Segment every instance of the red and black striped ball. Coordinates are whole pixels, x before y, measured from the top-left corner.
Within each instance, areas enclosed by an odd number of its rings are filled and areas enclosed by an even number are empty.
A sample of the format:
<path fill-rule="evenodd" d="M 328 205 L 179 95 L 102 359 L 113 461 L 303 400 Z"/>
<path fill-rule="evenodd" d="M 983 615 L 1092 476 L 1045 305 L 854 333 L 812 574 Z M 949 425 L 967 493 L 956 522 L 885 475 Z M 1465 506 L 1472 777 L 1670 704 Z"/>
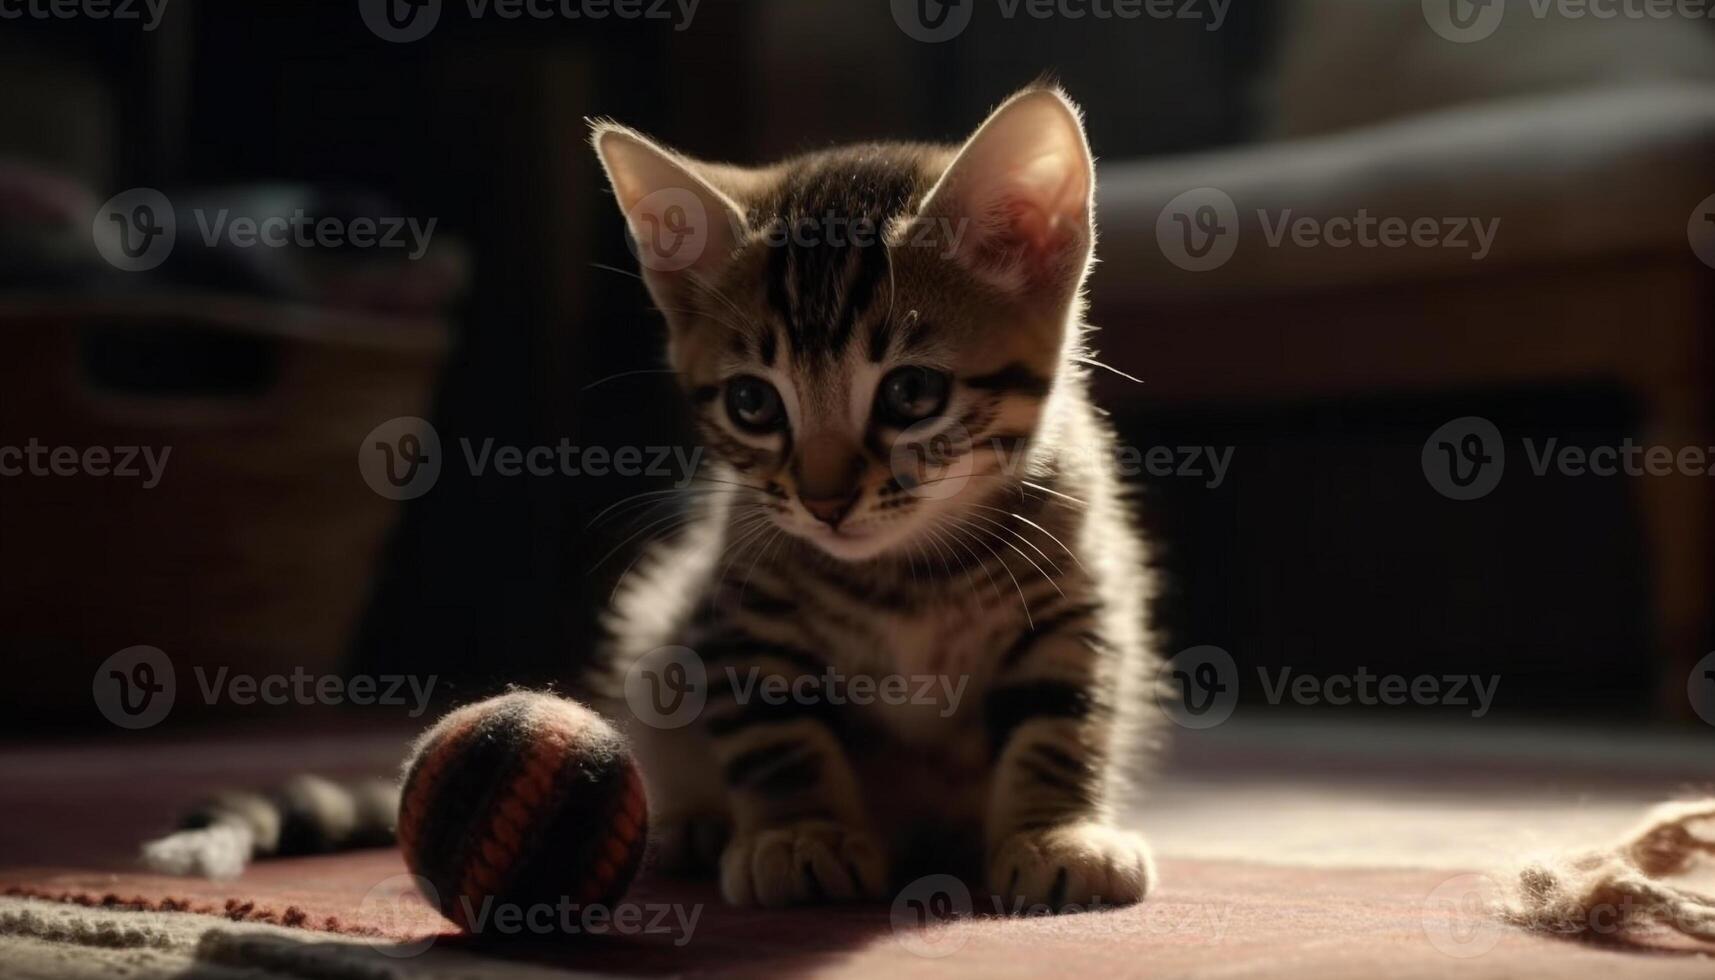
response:
<path fill-rule="evenodd" d="M 623 897 L 641 862 L 647 840 L 647 808 L 642 781 L 623 735 L 593 711 L 569 700 L 537 692 L 516 692 L 458 709 L 439 721 L 418 739 L 406 763 L 397 828 L 406 863 L 444 915 L 468 931 L 479 931 L 501 909 L 545 905 L 611 906 Z"/>

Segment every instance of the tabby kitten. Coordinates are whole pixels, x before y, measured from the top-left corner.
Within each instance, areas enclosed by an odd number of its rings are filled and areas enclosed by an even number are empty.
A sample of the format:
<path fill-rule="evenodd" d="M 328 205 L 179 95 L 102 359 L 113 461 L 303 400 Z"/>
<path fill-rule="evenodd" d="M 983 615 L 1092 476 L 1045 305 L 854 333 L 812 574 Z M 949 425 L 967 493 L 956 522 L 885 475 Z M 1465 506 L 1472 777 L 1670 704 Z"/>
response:
<path fill-rule="evenodd" d="M 942 870 L 978 877 L 1011 906 L 1121 904 L 1141 900 L 1155 877 L 1145 841 L 1114 824 L 1144 731 L 1155 667 L 1144 617 L 1151 584 L 1121 490 L 1108 468 L 1113 438 L 1088 394 L 1082 288 L 1093 258 L 1093 165 L 1078 111 L 1058 89 L 1034 86 L 1006 101 L 964 145 L 868 144 L 817 152 L 758 169 L 694 161 L 612 122 L 594 124 L 593 142 L 636 241 L 644 280 L 667 324 L 668 353 L 714 463 L 685 532 L 654 547 L 623 581 L 613 612 L 615 678 L 671 645 L 693 649 L 707 670 L 707 703 L 692 725 L 667 729 L 640 717 L 630 724 L 659 830 L 658 855 L 671 866 L 716 868 L 729 903 L 768 906 L 877 896 L 918 874 Z M 789 681 L 791 698 L 761 698 L 755 678 Z M 856 685 L 871 684 L 896 696 L 859 701 Z"/>

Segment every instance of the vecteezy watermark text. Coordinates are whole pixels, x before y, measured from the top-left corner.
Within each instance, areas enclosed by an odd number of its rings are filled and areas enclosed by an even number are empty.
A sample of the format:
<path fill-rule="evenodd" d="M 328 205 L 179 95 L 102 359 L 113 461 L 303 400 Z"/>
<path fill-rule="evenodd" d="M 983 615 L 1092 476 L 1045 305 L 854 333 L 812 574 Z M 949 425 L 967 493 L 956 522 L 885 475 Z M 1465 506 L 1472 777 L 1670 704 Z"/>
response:
<path fill-rule="evenodd" d="M 702 446 L 581 446 L 565 438 L 552 445 L 523 446 L 500 443 L 496 438 L 458 438 L 459 456 L 469 474 L 478 478 L 491 474 L 504 478 L 578 478 L 583 477 L 672 478 L 674 489 L 684 489 L 696 479 L 702 463 Z M 427 493 L 438 481 L 444 465 L 440 435 L 431 423 L 415 416 L 391 419 L 369 432 L 359 445 L 358 460 L 361 477 L 377 493 L 391 500 L 409 500 Z"/>
<path fill-rule="evenodd" d="M 491 895 L 478 898 L 462 894 L 456 900 L 461 919 L 476 935 L 556 937 L 593 935 L 669 937 L 673 945 L 681 948 L 692 940 L 705 907 L 702 903 L 688 904 L 657 902 L 586 903 L 568 896 L 530 903 L 503 901 Z M 401 873 L 383 879 L 365 893 L 358 906 L 363 921 L 376 924 L 382 934 L 367 940 L 375 951 L 390 958 L 410 958 L 426 953 L 439 937 L 421 929 L 425 910 L 442 907 L 438 889 L 424 876 Z M 403 941 L 391 937 L 400 934 L 417 934 L 418 938 Z"/>
<path fill-rule="evenodd" d="M 870 218 L 838 215 L 831 210 L 819 217 L 787 222 L 778 220 L 763 221 L 754 214 L 749 225 L 735 228 L 737 234 L 742 235 L 745 227 L 761 227 L 754 239 L 769 247 L 781 248 L 788 247 L 810 248 L 819 246 L 863 248 L 873 247 L 886 241 L 881 225 Z M 970 219 L 941 217 L 922 220 L 899 234 L 899 240 L 890 244 L 906 248 L 934 248 L 943 259 L 955 255 L 970 228 Z"/>
<path fill-rule="evenodd" d="M 1288 703 L 1309 707 L 1387 706 L 1450 707 L 1469 708 L 1471 718 L 1484 718 L 1492 709 L 1500 680 L 1499 675 L 1452 674 L 1408 676 L 1373 672 L 1361 666 L 1355 672 L 1324 675 L 1297 673 L 1289 666 L 1273 670 L 1258 666 L 1257 677 L 1267 704 L 1277 706 Z M 1158 706 L 1179 726 L 1204 730 L 1220 725 L 1233 715 L 1241 694 L 1241 674 L 1233 657 L 1220 647 L 1204 645 L 1185 649 L 1162 665 L 1155 688 Z"/>
<path fill-rule="evenodd" d="M 439 219 L 397 215 L 316 215 L 297 207 L 288 213 L 242 214 L 231 208 L 198 206 L 190 209 L 192 227 L 204 248 L 332 250 L 402 250 L 408 260 L 419 261 L 428 251 Z M 93 240 L 100 255 L 116 268 L 132 272 L 148 271 L 162 264 L 173 252 L 182 230 L 179 212 L 167 196 L 154 188 L 140 187 L 113 196 L 97 210 L 92 227 Z"/>
<path fill-rule="evenodd" d="M 626 225 L 626 245 L 644 268 L 659 272 L 676 272 L 695 264 L 712 241 L 718 240 L 712 221 L 726 221 L 730 240 L 754 242 L 770 248 L 804 247 L 863 248 L 880 247 L 934 250 L 941 259 L 956 256 L 971 227 L 972 219 L 927 215 L 908 224 L 885 225 L 869 217 L 840 215 L 830 210 L 820 215 L 802 215 L 791 221 L 761 212 L 712 214 L 697 191 L 684 187 L 666 187 L 643 197 L 628 210 Z"/>
<path fill-rule="evenodd" d="M 259 705 L 410 706 L 409 717 L 422 716 L 438 680 L 437 676 L 314 674 L 299 666 L 289 672 L 260 675 L 234 672 L 225 665 L 212 671 L 201 665 L 193 666 L 197 689 L 206 705 L 228 704 L 243 707 Z M 173 661 L 163 650 L 150 646 L 133 646 L 112 654 L 95 669 L 91 689 L 98 709 L 112 724 L 129 729 L 149 728 L 164 720 L 177 700 L 178 686 Z"/>
<path fill-rule="evenodd" d="M 1376 215 L 1363 206 L 1348 214 L 1301 214 L 1290 208 L 1254 210 L 1265 247 L 1309 249 L 1443 249 L 1466 253 L 1472 262 L 1485 260 L 1491 253 L 1502 223 L 1500 217 Z M 1156 218 L 1156 240 L 1163 255 L 1175 265 L 1189 272 L 1206 272 L 1222 267 L 1233 257 L 1239 245 L 1244 217 L 1233 198 L 1220 188 L 1202 187 L 1185 191 L 1169 201 Z"/>
<path fill-rule="evenodd" d="M 703 451 L 701 447 L 663 446 L 644 447 L 628 446 L 614 448 L 576 445 L 565 439 L 552 446 L 524 447 L 498 444 L 492 437 L 478 443 L 463 437 L 459 441 L 467 467 L 473 475 L 480 476 L 491 470 L 502 477 L 534 476 L 539 477 L 561 476 L 570 477 L 588 476 L 659 477 L 679 476 L 674 488 L 682 489 L 695 478 Z"/>
<path fill-rule="evenodd" d="M 133 446 L 95 447 L 46 446 L 33 437 L 23 446 L 0 446 L 0 477 L 70 477 L 83 476 L 103 478 L 140 479 L 143 489 L 153 489 L 160 483 L 172 447 Z"/>
<path fill-rule="evenodd" d="M 797 674 L 790 677 L 776 673 L 764 675 L 760 666 L 741 671 L 734 667 L 723 668 L 726 688 L 732 692 L 734 702 L 741 706 L 754 702 L 774 706 L 790 704 L 867 705 L 877 704 L 894 706 L 912 704 L 936 706 L 940 717 L 949 717 L 956 712 L 969 681 L 966 675 L 927 674 L 847 675 L 830 666 L 818 674 Z"/>
<path fill-rule="evenodd" d="M 1218 31 L 1224 24 L 1233 0 L 891 0 L 892 13 L 899 28 L 912 39 L 927 43 L 945 42 L 959 36 L 968 26 L 977 7 L 991 8 L 1002 19 L 1010 20 L 1022 17 L 1038 20 L 1107 21 L 1170 20 L 1202 24 L 1204 31 Z"/>
<path fill-rule="evenodd" d="M 899 484 L 914 495 L 944 500 L 960 494 L 976 475 L 975 451 L 987 451 L 998 464 L 995 471 L 1010 477 L 1026 477 L 1030 472 L 1040 448 L 1024 441 L 996 438 L 976 443 L 961 423 L 942 417 L 932 417 L 912 425 L 895 438 L 888 463 Z M 1225 482 L 1235 451 L 1234 447 L 1191 445 L 1146 447 L 1119 445 L 1098 449 L 1070 446 L 1056 447 L 1051 454 L 1059 464 L 1088 469 L 1101 469 L 1123 478 L 1149 477 L 1202 480 L 1205 489 L 1216 490 Z"/>
<path fill-rule="evenodd" d="M 497 901 L 493 896 L 484 896 L 479 903 L 467 896 L 461 896 L 458 900 L 474 933 L 484 935 L 519 936 L 576 935 L 671 936 L 673 945 L 681 948 L 691 941 L 704 907 L 701 903 L 687 906 L 675 903 L 620 903 L 615 905 L 585 904 L 564 896 L 552 903 L 543 902 L 525 905 Z"/>
<path fill-rule="evenodd" d="M 142 31 L 153 31 L 158 27 L 170 0 L 0 0 L 0 20 L 72 20 L 77 19 L 123 21 L 142 21 Z"/>
<path fill-rule="evenodd" d="M 424 713 L 438 679 L 434 674 L 422 679 L 414 675 L 357 675 L 313 674 L 298 666 L 288 674 L 256 675 L 232 672 L 228 666 L 221 666 L 211 674 L 200 664 L 192 668 L 199 690 L 208 705 L 224 703 L 245 707 L 260 704 L 272 706 L 299 705 L 411 706 L 407 716 L 415 718 Z"/>
<path fill-rule="evenodd" d="M 816 673 L 800 672 L 789 675 L 753 667 L 724 666 L 712 678 L 703 658 L 689 647 L 666 645 L 634 660 L 625 679 L 625 698 L 635 717 L 662 730 L 685 727 L 701 717 L 712 696 L 741 708 L 756 704 L 772 707 L 791 705 L 870 706 L 929 706 L 943 719 L 957 712 L 970 678 L 966 675 L 928 674 L 848 674 L 831 665 Z"/>
<path fill-rule="evenodd" d="M 1401 706 L 1406 705 L 1471 707 L 1471 718 L 1482 718 L 1491 710 L 1500 677 L 1461 674 L 1404 676 L 1396 674 L 1373 674 L 1361 666 L 1354 674 L 1322 676 L 1294 673 L 1290 667 L 1282 667 L 1271 676 L 1267 668 L 1258 668 L 1258 674 L 1267 702 L 1280 705 L 1288 700 L 1303 706 L 1327 705 L 1338 707 L 1356 704 L 1362 706 Z"/>
<path fill-rule="evenodd" d="M 544 21 L 553 20 L 603 22 L 611 20 L 642 20 L 673 21 L 673 30 L 681 32 L 691 27 L 701 0 L 463 0 L 466 13 L 471 20 L 496 19 L 509 21 L 526 20 Z M 444 0 L 359 0 L 360 16 L 371 32 L 383 40 L 395 43 L 408 43 L 428 37 L 440 20 Z"/>
<path fill-rule="evenodd" d="M 1235 449 L 1231 446 L 1146 446 L 1116 445 L 1109 451 L 1100 451 L 1086 462 L 1111 466 L 1110 472 L 1122 477 L 1190 478 L 1202 480 L 1205 489 L 1218 489 L 1225 481 Z M 992 443 L 993 452 L 1000 461 L 1002 472 L 1019 476 L 1028 471 L 1028 460 L 1023 446 L 1010 446 L 999 440 Z M 1057 459 L 1068 460 L 1069 449 L 1057 450 Z"/>
<path fill-rule="evenodd" d="M 409 249 L 405 256 L 412 261 L 420 259 L 427 251 L 438 220 L 432 217 L 424 221 L 408 216 L 356 217 L 350 218 L 316 217 L 299 208 L 286 215 L 274 215 L 261 217 L 233 216 L 229 208 L 212 210 L 194 209 L 193 213 L 204 244 L 211 248 L 225 241 L 238 248 L 354 248 Z"/>
<path fill-rule="evenodd" d="M 1426 217 L 1407 218 L 1395 216 L 1377 217 L 1360 207 L 1353 215 L 1324 217 L 1294 216 L 1293 209 L 1282 209 L 1272 214 L 1265 209 L 1256 212 L 1269 248 L 1279 248 L 1288 241 L 1300 248 L 1326 247 L 1336 249 L 1350 248 L 1440 248 L 1467 251 L 1474 262 L 1488 257 L 1502 220 L 1497 217 L 1486 219 L 1462 216 L 1440 218 Z"/>
<path fill-rule="evenodd" d="M 1565 445 L 1557 436 L 1544 439 L 1525 437 L 1521 441 L 1529 471 L 1538 478 L 1554 473 L 1565 477 L 1632 478 L 1680 476 L 1698 478 L 1715 477 L 1715 447 L 1649 445 L 1628 437 L 1615 445 Z M 1424 444 L 1421 456 L 1424 475 L 1434 489 L 1453 500 L 1472 500 L 1486 496 L 1497 487 L 1506 470 L 1508 454 L 1500 429 L 1484 417 L 1466 416 L 1441 425 Z"/>
<path fill-rule="evenodd" d="M 1496 32 L 1509 12 L 1517 12 L 1538 20 L 1546 20 L 1552 17 L 1565 20 L 1628 21 L 1680 19 L 1689 20 L 1715 19 L 1715 0 L 1510 0 L 1421 0 L 1424 19 L 1440 37 L 1458 43 L 1471 43 L 1486 39 Z"/>
<path fill-rule="evenodd" d="M 926 958 L 942 958 L 960 951 L 973 933 L 953 926 L 976 915 L 976 904 L 967 883 L 949 873 L 920 877 L 902 887 L 891 904 L 889 918 L 894 940 L 909 953 Z M 1157 938 L 1172 936 L 1193 937 L 1206 944 L 1219 944 L 1227 933 L 1234 908 L 1233 904 L 1172 903 L 1148 908 L 1141 917 L 1127 925 L 1128 931 L 1138 937 Z M 1086 904 L 1030 903 L 1025 897 L 991 894 L 985 915 L 1016 918 L 1109 909 L 1110 903 L 1097 894 Z"/>

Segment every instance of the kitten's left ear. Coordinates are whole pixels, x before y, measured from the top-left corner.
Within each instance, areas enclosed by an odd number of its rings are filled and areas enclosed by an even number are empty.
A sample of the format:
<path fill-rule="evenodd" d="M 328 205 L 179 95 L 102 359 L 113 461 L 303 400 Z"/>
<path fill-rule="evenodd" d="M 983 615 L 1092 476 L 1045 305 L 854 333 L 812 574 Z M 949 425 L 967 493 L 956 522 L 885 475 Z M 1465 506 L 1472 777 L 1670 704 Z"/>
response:
<path fill-rule="evenodd" d="M 592 123 L 592 141 L 625 216 L 645 280 L 659 294 L 676 291 L 682 273 L 710 277 L 727 263 L 741 238 L 745 220 L 737 204 L 700 174 L 700 165 L 657 144 L 638 133 L 609 122 Z"/>
<path fill-rule="evenodd" d="M 1068 286 L 1075 290 L 1087 267 L 1094 240 L 1093 211 L 1094 170 L 1079 112 L 1058 89 L 1042 87 L 1025 90 L 1001 105 L 974 134 L 927 197 L 917 219 L 931 221 L 936 239 L 950 242 L 958 260 L 983 279 L 1016 292 Z"/>

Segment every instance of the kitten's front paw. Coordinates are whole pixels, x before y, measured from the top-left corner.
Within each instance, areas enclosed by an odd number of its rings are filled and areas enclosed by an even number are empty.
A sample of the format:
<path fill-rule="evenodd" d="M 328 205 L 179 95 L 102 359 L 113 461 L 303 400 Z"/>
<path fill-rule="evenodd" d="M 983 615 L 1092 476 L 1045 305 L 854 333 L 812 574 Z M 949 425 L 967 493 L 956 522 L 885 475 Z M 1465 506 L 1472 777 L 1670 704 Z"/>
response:
<path fill-rule="evenodd" d="M 1152 887 L 1155 875 L 1149 848 L 1141 836 L 1090 821 L 1016 833 L 999 844 L 989 865 L 989 884 L 1008 909 L 1021 914 L 1069 911 L 1072 905 L 1081 910 L 1102 905 L 1127 905 L 1140 901 Z"/>
<path fill-rule="evenodd" d="M 723 896 L 730 904 L 772 907 L 819 902 L 881 897 L 886 876 L 886 860 L 878 840 L 872 835 L 829 821 L 808 821 L 737 836 L 729 842 L 721 858 L 721 884 Z"/>

